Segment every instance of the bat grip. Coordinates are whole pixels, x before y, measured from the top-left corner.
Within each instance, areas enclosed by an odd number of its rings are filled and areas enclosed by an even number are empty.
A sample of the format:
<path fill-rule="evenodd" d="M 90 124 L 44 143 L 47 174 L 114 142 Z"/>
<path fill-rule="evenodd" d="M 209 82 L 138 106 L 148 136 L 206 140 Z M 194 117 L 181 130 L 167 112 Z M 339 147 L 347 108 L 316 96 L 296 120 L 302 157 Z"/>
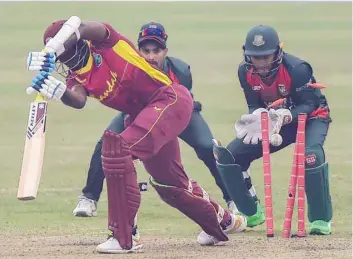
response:
<path fill-rule="evenodd" d="M 39 92 L 36 96 L 35 102 L 36 101 L 37 102 L 44 101 L 44 98 Z"/>

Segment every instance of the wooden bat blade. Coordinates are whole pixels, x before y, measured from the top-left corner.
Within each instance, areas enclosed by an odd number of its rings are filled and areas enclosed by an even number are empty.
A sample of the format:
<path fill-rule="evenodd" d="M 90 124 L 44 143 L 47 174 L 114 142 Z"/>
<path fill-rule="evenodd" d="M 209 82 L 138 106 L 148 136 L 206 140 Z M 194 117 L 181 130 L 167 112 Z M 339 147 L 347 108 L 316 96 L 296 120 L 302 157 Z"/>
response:
<path fill-rule="evenodd" d="M 36 198 L 41 176 L 44 155 L 45 143 L 46 118 L 47 112 L 47 102 L 43 100 L 38 99 L 30 104 L 29 116 L 28 119 L 26 134 L 25 144 L 23 156 L 21 172 L 18 189 L 17 198 L 20 200 L 32 200 Z"/>

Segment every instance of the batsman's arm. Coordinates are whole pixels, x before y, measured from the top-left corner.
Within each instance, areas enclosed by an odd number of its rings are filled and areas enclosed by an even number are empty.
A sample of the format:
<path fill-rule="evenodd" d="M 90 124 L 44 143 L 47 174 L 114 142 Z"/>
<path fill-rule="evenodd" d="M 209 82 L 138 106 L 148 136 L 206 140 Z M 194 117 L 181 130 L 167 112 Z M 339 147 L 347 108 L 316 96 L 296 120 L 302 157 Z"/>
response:
<path fill-rule="evenodd" d="M 292 76 L 292 82 L 291 93 L 293 101 L 295 105 L 291 110 L 292 117 L 292 121 L 298 121 L 298 115 L 301 113 L 309 114 L 319 107 L 319 98 L 320 90 L 315 88 L 305 86 L 313 80 L 314 80 L 313 76 L 313 72 L 311 66 L 307 63 L 303 63 L 294 69 Z"/>
<path fill-rule="evenodd" d="M 57 34 L 51 39 L 46 43 L 45 49 L 55 52 L 58 57 L 68 49 L 74 47 L 78 40 L 82 39 L 86 40 L 95 41 L 103 41 L 109 37 L 109 31 L 103 23 L 95 21 L 82 21 L 78 16 L 72 16 L 67 20 Z"/>
<path fill-rule="evenodd" d="M 68 80 L 68 86 L 66 90 L 61 99 L 61 100 L 65 105 L 78 109 L 82 109 L 85 105 L 87 101 L 87 93 L 85 89 L 82 85 L 73 82 L 74 79 L 70 79 L 72 80 Z"/>
<path fill-rule="evenodd" d="M 245 66 L 241 65 L 239 66 L 238 73 L 238 77 L 239 81 L 244 93 L 246 101 L 248 106 L 249 114 L 253 113 L 256 110 L 260 108 L 265 108 L 264 104 L 261 99 L 260 95 L 259 95 L 252 90 L 251 86 L 247 83 L 246 76 L 246 71 Z"/>

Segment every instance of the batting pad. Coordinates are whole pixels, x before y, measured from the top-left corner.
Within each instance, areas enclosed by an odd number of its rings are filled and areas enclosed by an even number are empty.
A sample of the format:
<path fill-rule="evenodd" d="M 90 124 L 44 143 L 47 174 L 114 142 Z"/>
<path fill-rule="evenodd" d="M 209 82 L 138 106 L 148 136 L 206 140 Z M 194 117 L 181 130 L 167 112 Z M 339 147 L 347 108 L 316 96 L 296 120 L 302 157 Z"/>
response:
<path fill-rule="evenodd" d="M 121 247 L 128 250 L 132 248 L 132 230 L 134 222 L 134 218 L 140 205 L 141 197 L 135 169 L 131 155 L 128 147 L 124 140 L 117 134 L 111 131 L 105 131 L 103 136 L 102 157 L 102 164 L 106 179 L 107 184 L 108 204 L 108 228 L 113 231 L 114 237 L 118 240 Z"/>

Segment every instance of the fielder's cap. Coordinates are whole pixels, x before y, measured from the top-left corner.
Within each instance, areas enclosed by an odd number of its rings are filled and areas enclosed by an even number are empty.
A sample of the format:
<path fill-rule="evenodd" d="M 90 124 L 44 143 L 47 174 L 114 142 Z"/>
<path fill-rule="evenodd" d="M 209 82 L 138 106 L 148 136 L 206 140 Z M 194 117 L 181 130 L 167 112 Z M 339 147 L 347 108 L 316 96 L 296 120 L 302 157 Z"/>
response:
<path fill-rule="evenodd" d="M 141 27 L 138 38 L 138 44 L 139 48 L 142 44 L 142 43 L 148 40 L 156 41 L 162 48 L 166 48 L 166 44 L 168 36 L 165 31 L 165 29 L 163 25 L 159 23 L 154 22 L 150 22 L 150 23 L 145 24 Z"/>

